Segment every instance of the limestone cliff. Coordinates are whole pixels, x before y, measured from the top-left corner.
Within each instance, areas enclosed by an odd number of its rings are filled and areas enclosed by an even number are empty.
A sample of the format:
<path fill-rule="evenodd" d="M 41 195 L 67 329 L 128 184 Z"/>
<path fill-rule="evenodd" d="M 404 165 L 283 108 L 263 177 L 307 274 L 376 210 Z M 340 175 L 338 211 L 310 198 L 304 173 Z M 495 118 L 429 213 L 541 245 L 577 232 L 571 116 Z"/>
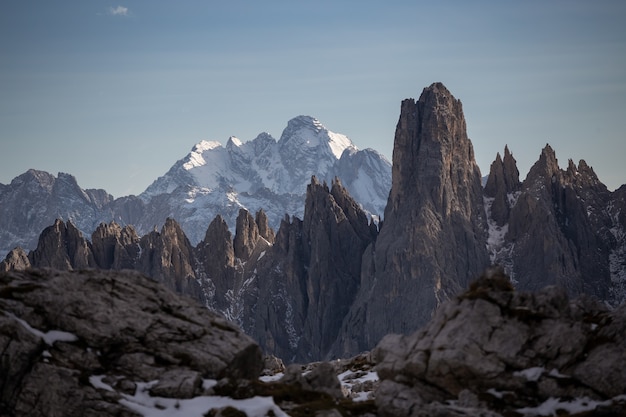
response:
<path fill-rule="evenodd" d="M 485 208 L 489 217 L 490 235 L 489 244 L 493 262 L 504 265 L 518 289 L 538 290 L 544 286 L 554 284 L 564 287 L 570 295 L 590 294 L 614 304 L 619 304 L 623 298 L 623 290 L 614 288 L 622 284 L 624 267 L 619 265 L 619 258 L 623 259 L 623 226 L 619 220 L 619 199 L 600 182 L 592 168 L 582 159 L 577 166 L 569 159 L 566 171 L 560 168 L 554 150 L 547 144 L 537 161 L 531 169 L 523 183 L 507 180 L 507 174 L 515 170 L 495 160 L 485 190 Z"/>
<path fill-rule="evenodd" d="M 364 256 L 360 290 L 342 329 L 342 334 L 337 343 L 335 353 L 339 355 L 371 348 L 385 334 L 391 331 L 404 333 L 417 329 L 428 319 L 439 304 L 457 293 L 489 263 L 486 247 L 486 224 L 483 207 L 480 171 L 475 162 L 472 145 L 468 137 L 461 103 L 441 83 L 435 83 L 424 90 L 418 101 L 411 99 L 402 101 L 400 118 L 396 128 L 393 157 L 392 186 L 385 214 L 385 219 L 376 242 L 368 247 Z"/>

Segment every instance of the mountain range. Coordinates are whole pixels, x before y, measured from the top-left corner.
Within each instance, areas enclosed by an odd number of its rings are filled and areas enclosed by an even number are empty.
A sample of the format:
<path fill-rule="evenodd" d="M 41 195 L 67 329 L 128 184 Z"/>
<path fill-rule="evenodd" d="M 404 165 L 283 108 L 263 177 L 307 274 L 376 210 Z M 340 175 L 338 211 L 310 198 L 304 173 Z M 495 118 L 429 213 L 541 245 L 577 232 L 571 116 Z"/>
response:
<path fill-rule="evenodd" d="M 329 131 L 317 119 L 307 116 L 300 116 L 290 120 L 278 141 L 264 132 L 248 143 L 231 136 L 225 147 L 214 141 L 202 141 L 194 146 L 190 153 L 175 163 L 167 173 L 157 179 L 139 196 L 127 196 L 115 199 L 104 190 L 82 189 L 72 175 L 59 173 L 57 177 L 47 172 L 31 170 L 17 177 L 8 185 L 0 184 L 0 256 L 4 256 L 17 245 L 27 250 L 35 249 L 40 231 L 58 218 L 74 223 L 83 234 L 91 234 L 100 223 L 114 220 L 121 225 L 132 224 L 138 233 L 144 234 L 163 224 L 167 217 L 178 219 L 190 241 L 197 244 L 203 237 L 208 224 L 219 213 L 233 231 L 240 207 L 255 212 L 262 208 L 266 213 L 272 227 L 277 228 L 285 214 L 302 217 L 306 186 L 313 175 L 329 182 L 337 176 L 360 203 L 363 209 L 376 218 L 383 214 L 391 182 L 391 165 L 385 157 L 372 149 L 358 150 L 347 136 Z"/>
<path fill-rule="evenodd" d="M 546 145 L 524 181 L 520 181 L 515 159 L 508 147 L 495 157 L 484 188 L 466 127 L 462 104 L 439 82 L 424 89 L 418 100 L 404 99 L 395 133 L 391 181 L 382 221 L 376 222 L 357 200 L 345 182 L 360 176 L 330 178 L 296 176 L 295 167 L 311 162 L 321 149 L 334 154 L 334 162 L 314 165 L 329 169 L 344 160 L 369 169 L 377 154 L 354 150 L 342 136 L 332 136 L 310 118 L 293 119 L 278 143 L 262 135 L 245 145 L 232 138 L 225 148 L 203 141 L 139 197 L 108 201 L 104 192 L 80 190 L 68 175 L 55 180 L 34 171 L 29 177 L 41 176 L 47 183 L 56 201 L 66 201 L 75 215 L 87 213 L 73 198 L 64 197 L 63 190 L 82 191 L 84 206 L 125 207 L 128 221 L 101 223 L 87 240 L 75 220 L 57 220 L 41 233 L 35 250 L 13 249 L 0 265 L 0 269 L 22 269 L 31 266 L 64 269 L 135 269 L 181 293 L 187 294 L 241 326 L 266 351 L 291 362 L 350 356 L 373 348 L 386 333 L 409 334 L 424 325 L 443 302 L 454 297 L 490 264 L 501 264 L 517 289 L 536 290 L 547 285 L 560 285 L 570 296 L 587 295 L 614 306 L 626 301 L 626 185 L 611 193 L 584 160 L 561 170 L 552 147 Z M 271 188 L 284 181 L 296 189 L 301 181 L 305 182 L 301 215 L 283 215 L 277 228 L 266 210 L 249 211 L 234 203 L 237 212 L 233 230 L 230 211 L 215 215 L 202 236 L 191 239 L 184 228 L 185 217 L 168 217 L 161 229 L 140 233 L 146 225 L 132 227 L 133 208 L 155 205 L 160 216 L 169 216 L 168 207 L 184 207 L 193 219 L 193 204 L 212 190 L 234 183 L 243 188 L 232 198 L 274 192 Z M 32 221 L 57 207 L 44 203 L 20 203 Z M 207 179 L 200 174 L 215 164 L 224 164 Z M 297 160 L 297 164 L 275 167 L 267 161 Z M 261 176 L 244 174 L 244 166 L 258 173 L 258 166 L 265 167 Z M 12 182 L 13 191 L 27 180 L 22 176 Z M 216 151 L 224 155 L 220 160 L 207 163 Z M 308 157 L 293 153 L 305 149 Z"/>

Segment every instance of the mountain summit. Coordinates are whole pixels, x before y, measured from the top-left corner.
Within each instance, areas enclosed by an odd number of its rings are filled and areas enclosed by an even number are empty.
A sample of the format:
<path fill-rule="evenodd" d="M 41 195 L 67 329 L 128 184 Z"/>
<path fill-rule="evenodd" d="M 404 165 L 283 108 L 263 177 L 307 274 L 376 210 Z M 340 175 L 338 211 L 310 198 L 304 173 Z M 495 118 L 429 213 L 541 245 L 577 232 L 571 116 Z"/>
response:
<path fill-rule="evenodd" d="M 83 234 L 90 235 L 102 222 L 109 223 L 112 219 L 122 225 L 133 224 L 139 234 L 149 233 L 169 217 L 177 219 L 192 243 L 197 244 L 202 240 L 208 224 L 219 214 L 233 232 L 240 207 L 254 213 L 262 208 L 267 215 L 270 226 L 276 229 L 285 215 L 302 217 L 307 186 L 313 176 L 330 183 L 337 177 L 351 194 L 370 215 L 382 217 L 391 185 L 391 164 L 384 156 L 372 149 L 359 150 L 347 136 L 330 131 L 318 120 L 309 116 L 299 116 L 290 120 L 278 141 L 266 132 L 249 141 L 243 141 L 236 137 L 230 137 L 225 146 L 220 142 L 203 140 L 196 144 L 186 156 L 178 161 L 162 176 L 157 179 L 139 196 L 129 196 L 115 199 L 103 190 L 82 190 L 74 177 L 68 174 L 53 175 L 45 172 L 32 170 L 16 178 L 8 185 L 0 184 L 0 256 L 4 256 L 17 245 L 29 250 L 35 248 L 40 231 L 57 219 L 70 220 Z"/>
<path fill-rule="evenodd" d="M 336 176 L 370 215 L 382 216 L 391 183 L 390 177 L 391 165 L 381 154 L 371 149 L 358 150 L 347 136 L 330 131 L 318 120 L 309 116 L 299 116 L 290 120 L 278 141 L 266 133 L 261 133 L 253 141 L 244 142 L 235 137 L 230 137 L 225 147 L 215 141 L 203 141 L 197 144 L 187 156 L 179 161 L 163 176 L 159 178 L 139 196 L 149 208 L 146 224 L 161 224 L 167 216 L 177 218 L 193 243 L 198 243 L 204 236 L 200 233 L 206 229 L 207 221 L 220 213 L 233 231 L 240 207 L 254 213 L 262 208 L 267 214 L 270 224 L 276 229 L 286 213 L 302 217 L 307 184 L 313 176 L 330 183 Z M 344 178 L 346 171 L 352 174 Z"/>
<path fill-rule="evenodd" d="M 400 115 L 395 134 L 391 191 L 385 213 L 385 220 L 377 240 L 365 251 L 364 258 L 369 259 L 361 277 L 361 290 L 344 324 L 344 335 L 339 339 L 337 355 L 363 350 L 374 345 L 386 332 L 404 333 L 420 327 L 438 305 L 460 291 L 489 264 L 486 246 L 486 225 L 483 206 L 480 170 L 475 162 L 472 144 L 468 137 L 461 103 L 440 83 L 435 83 L 423 90 L 418 101 L 407 99 L 401 103 Z"/>
<path fill-rule="evenodd" d="M 421 327 L 446 300 L 453 299 L 491 263 L 501 264 L 504 282 L 486 279 L 487 288 L 537 290 L 547 285 L 558 285 L 570 296 L 587 294 L 615 307 L 626 300 L 626 185 L 610 193 L 584 160 L 560 170 L 554 149 L 547 145 L 524 181 L 520 183 L 515 160 L 507 146 L 494 162 L 484 190 L 466 129 L 462 105 L 442 84 L 436 83 L 423 90 L 419 100 L 403 100 L 395 133 L 393 180 L 383 223 L 374 224 L 350 194 L 364 191 L 383 194 L 382 186 L 372 187 L 362 179 L 387 178 L 378 153 L 361 151 L 327 132 L 315 119 L 300 117 L 290 122 L 279 142 L 264 133 L 249 143 L 232 137 L 225 146 L 215 142 L 201 142 L 142 196 L 106 202 L 106 194 L 97 190 L 80 190 L 71 176 L 61 175 L 57 178 L 34 171 L 0 188 L 0 208 L 14 208 L 0 220 L 39 216 L 39 207 L 73 207 L 71 222 L 58 221 L 44 230 L 35 251 L 13 250 L 0 265 L 0 270 L 32 267 L 135 269 L 176 291 L 189 295 L 240 325 L 266 351 L 293 363 L 350 356 L 373 348 L 388 332 L 407 334 Z M 88 241 L 79 231 L 90 218 L 86 214 L 99 204 L 118 216 L 135 217 L 146 224 L 164 224 L 162 228 L 138 232 L 126 223 L 101 224 Z M 296 157 L 319 168 L 327 158 L 340 179 L 325 180 L 312 176 L 302 196 L 283 191 L 303 180 L 290 173 Z M 275 234 L 270 220 L 287 201 L 304 216 L 283 216 Z M 515 316 L 551 321 L 555 316 L 550 312 L 514 308 Z M 44 203 L 29 205 L 18 197 L 38 195 Z M 230 210 L 237 210 L 234 238 L 228 225 Z M 346 145 L 339 159 L 329 143 Z M 560 296 L 551 306 L 570 311 Z M 479 287 L 470 290 L 471 299 L 486 295 Z M 248 212 L 254 203 L 265 209 L 254 214 Z M 441 316 L 453 321 L 456 316 L 443 312 Z M 173 212 L 177 219 L 159 220 Z M 213 208 L 222 214 L 211 217 Z M 510 298 L 491 301 L 510 302 Z"/>

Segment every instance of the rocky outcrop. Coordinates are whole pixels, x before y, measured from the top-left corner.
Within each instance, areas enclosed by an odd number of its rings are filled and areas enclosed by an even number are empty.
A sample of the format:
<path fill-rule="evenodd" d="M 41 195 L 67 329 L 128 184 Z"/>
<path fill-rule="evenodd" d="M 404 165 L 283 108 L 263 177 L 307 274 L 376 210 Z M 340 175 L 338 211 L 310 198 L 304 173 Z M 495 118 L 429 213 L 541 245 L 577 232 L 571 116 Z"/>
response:
<path fill-rule="evenodd" d="M 516 193 L 520 190 L 521 186 L 519 179 L 519 172 L 517 168 L 516 162 L 506 145 L 503 160 L 498 152 L 495 161 L 491 164 L 490 171 L 487 182 L 484 189 L 484 194 L 486 198 L 493 199 L 489 202 L 490 216 L 497 226 L 501 227 L 508 223 L 510 209 Z"/>
<path fill-rule="evenodd" d="M 167 290 L 157 283 L 134 272 L 105 271 L 59 272 L 49 271 L 12 272 L 0 275 L 0 344 L 2 355 L 0 363 L 0 410 L 12 416 L 42 416 L 65 415 L 99 416 L 106 415 L 135 416 L 134 400 L 140 395 L 168 398 L 175 402 L 204 393 L 203 380 L 229 378 L 233 380 L 258 378 L 263 366 L 261 351 L 251 339 L 222 317 Z M 140 392 L 147 384 L 150 388 L 149 394 Z"/>
<path fill-rule="evenodd" d="M 172 194 L 185 199 L 182 224 L 170 218 L 160 231 L 155 228 L 141 238 L 123 219 L 100 224 L 87 242 L 73 222 L 60 220 L 41 235 L 40 246 L 26 257 L 17 249 L 0 265 L 0 269 L 20 269 L 29 267 L 135 269 L 221 313 L 253 336 L 267 353 L 278 355 L 288 362 L 347 357 L 372 348 L 389 331 L 407 334 L 426 322 L 441 303 L 457 294 L 490 263 L 503 265 L 516 288 L 535 291 L 550 283 L 564 287 L 569 295 L 590 294 L 616 307 L 626 299 L 626 187 L 610 193 L 584 160 L 560 170 L 554 151 L 547 145 L 523 184 L 508 146 L 495 160 L 483 191 L 460 104 L 441 83 L 425 88 L 419 100 L 408 99 L 402 102 L 394 146 L 393 182 L 384 221 L 374 221 L 350 195 L 343 179 L 314 177 L 306 188 L 302 218 L 285 215 L 276 235 L 270 226 L 274 214 L 259 210 L 254 217 L 239 204 L 253 194 L 275 208 L 276 187 L 292 177 L 299 164 L 327 168 L 332 164 L 315 152 L 330 153 L 349 169 L 340 173 L 351 182 L 382 174 L 384 166 L 372 153 L 358 153 L 344 136 L 332 134 L 312 118 L 303 117 L 291 122 L 280 144 L 266 134 L 246 144 L 232 137 L 225 148 L 214 142 L 201 142 L 141 199 L 130 197 L 107 203 L 106 192 L 86 191 L 78 200 L 91 201 L 89 208 L 73 201 L 71 206 L 85 211 L 123 209 L 123 218 L 134 218 L 143 207 L 151 213 L 136 230 L 147 229 L 146 221 L 164 218 L 172 212 Z M 199 237 L 209 219 L 200 208 L 209 188 L 226 186 L 239 179 L 248 192 L 224 196 L 223 215 L 216 216 L 195 248 L 183 230 L 186 217 Z M 34 171 L 12 185 L 0 187 L 0 193 L 11 193 L 28 183 L 30 192 L 61 196 L 61 190 L 80 194 L 74 179 L 62 175 L 60 180 Z M 273 166 L 278 150 L 289 159 L 289 168 Z M 237 217 L 234 238 L 228 226 L 228 218 Z M 247 172 L 251 164 L 258 164 L 264 175 Z M 189 187 L 189 181 L 199 181 L 203 187 Z M 305 144 L 307 154 L 297 154 Z M 294 201 L 293 193 L 284 198 Z M 30 210 L 31 217 L 41 213 Z"/>
<path fill-rule="evenodd" d="M 32 250 L 37 246 L 38 237 L 43 229 L 51 224 L 57 219 L 63 219 L 71 222 L 80 230 L 92 230 L 99 220 L 97 214 L 108 204 L 113 201 L 113 197 L 102 190 L 81 189 L 78 185 L 75 178 L 69 174 L 61 173 L 56 177 L 46 172 L 32 169 L 17 177 L 8 185 L 0 189 L 0 253 L 5 253 L 17 246 Z"/>
<path fill-rule="evenodd" d="M 245 262 L 248 260 L 255 247 L 257 242 L 260 237 L 259 228 L 254 218 L 246 209 L 240 209 L 236 222 L 236 232 L 233 243 L 234 253 L 235 256 Z"/>
<path fill-rule="evenodd" d="M 36 249 L 29 254 L 29 258 L 30 264 L 41 268 L 46 267 L 64 270 L 91 268 L 96 266 L 95 260 L 88 241 L 84 239 L 81 232 L 70 222 L 65 223 L 61 220 L 56 220 L 53 225 L 44 229 L 41 235 Z"/>
<path fill-rule="evenodd" d="M 564 287 L 570 295 L 589 294 L 616 305 L 623 299 L 621 290 L 616 291 L 615 286 L 624 270 L 611 260 L 619 258 L 623 246 L 616 237 L 624 230 L 618 219 L 615 198 L 598 179 L 592 168 L 582 159 L 577 166 L 570 160 L 566 170 L 560 169 L 554 150 L 547 144 L 521 186 L 517 186 L 514 178 L 508 180 L 506 164 L 495 161 L 485 189 L 485 205 L 489 223 L 490 238 L 488 243 L 493 262 L 504 265 L 519 289 L 537 290 L 546 285 L 554 284 Z"/>
<path fill-rule="evenodd" d="M 411 99 L 403 100 L 395 137 L 392 174 L 392 186 L 380 235 L 365 252 L 360 291 L 343 326 L 342 333 L 335 352 L 339 355 L 370 349 L 387 332 L 409 332 L 424 324 L 438 305 L 458 292 L 489 263 L 486 248 L 486 224 L 483 206 L 480 172 L 475 162 L 472 145 L 468 138 L 461 104 L 441 83 L 435 83 L 424 90 L 418 102 Z"/>
<path fill-rule="evenodd" d="M 376 238 L 377 230 L 338 180 L 334 180 L 330 188 L 313 177 L 307 189 L 304 220 L 285 218 L 278 231 L 274 244 L 264 255 L 250 258 L 256 260 L 253 265 L 247 265 L 249 277 L 246 281 L 254 283 L 256 298 L 249 304 L 253 307 L 247 315 L 249 319 L 243 321 L 243 328 L 271 352 L 288 361 L 309 361 L 331 355 L 330 349 L 335 341 L 342 321 L 354 299 L 360 285 L 361 260 L 364 249 Z"/>
<path fill-rule="evenodd" d="M 626 371 L 622 365 L 626 348 L 626 307 L 611 311 L 586 297 L 569 302 L 566 292 L 557 287 L 547 287 L 536 293 L 514 292 L 509 278 L 498 268 L 488 271 L 464 293 L 443 305 L 436 313 L 432 321 L 419 331 L 409 336 L 387 335 L 377 347 L 374 356 L 378 362 L 376 368 L 382 384 L 376 394 L 376 402 L 381 416 L 476 415 L 497 415 L 538 414 L 540 405 L 547 414 L 549 405 L 568 411 L 568 404 L 577 400 L 582 412 L 604 406 L 617 415 L 626 411 L 626 402 L 622 395 L 626 390 Z"/>
<path fill-rule="evenodd" d="M 91 236 L 92 250 L 94 255 L 95 261 L 99 268 L 106 269 L 133 269 L 141 249 L 139 245 L 140 239 L 135 230 L 132 226 L 120 227 L 115 221 L 108 224 L 101 223 Z"/>
<path fill-rule="evenodd" d="M 228 302 L 226 298 L 227 291 L 232 288 L 235 270 L 235 259 L 232 236 L 224 219 L 218 215 L 210 224 L 205 235 L 205 238 L 200 242 L 195 251 L 200 269 L 198 275 L 203 278 L 204 292 L 206 295 L 208 305 L 212 306 L 216 311 L 225 311 L 228 307 Z"/>
<path fill-rule="evenodd" d="M 308 304 L 305 314 L 306 319 L 299 349 L 301 355 L 306 352 L 308 361 L 329 356 L 330 350 L 338 335 L 341 323 L 348 312 L 360 287 L 361 265 L 364 250 L 377 236 L 377 228 L 371 228 L 369 220 L 337 178 L 332 184 L 330 190 L 314 178 L 308 187 L 302 231 L 302 240 L 306 274 L 306 297 Z"/>
<path fill-rule="evenodd" d="M 18 247 L 8 253 L 5 259 L 0 262 L 0 271 L 4 272 L 14 270 L 24 270 L 31 267 L 30 260 L 28 259 L 28 255 L 22 248 Z"/>
<path fill-rule="evenodd" d="M 169 288 L 180 293 L 190 295 L 204 303 L 202 290 L 195 278 L 196 261 L 193 255 L 194 249 L 179 225 L 175 220 L 168 218 L 162 228 L 160 232 L 154 231 L 142 237 L 140 241 L 141 252 L 136 264 L 136 269 L 155 280 L 164 284 Z"/>
<path fill-rule="evenodd" d="M 257 225 L 260 236 L 266 240 L 269 244 L 273 244 L 275 240 L 275 234 L 269 223 L 269 219 L 265 211 L 261 209 L 256 213 L 255 217 L 255 221 Z"/>

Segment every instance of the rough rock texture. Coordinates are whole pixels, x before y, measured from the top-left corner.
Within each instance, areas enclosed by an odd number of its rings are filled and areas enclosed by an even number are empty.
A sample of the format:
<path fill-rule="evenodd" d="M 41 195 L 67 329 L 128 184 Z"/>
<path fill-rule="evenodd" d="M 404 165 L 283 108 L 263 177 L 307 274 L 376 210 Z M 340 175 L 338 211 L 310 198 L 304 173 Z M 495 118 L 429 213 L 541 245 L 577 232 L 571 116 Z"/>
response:
<path fill-rule="evenodd" d="M 257 225 L 259 231 L 259 235 L 269 242 L 267 243 L 273 244 L 275 239 L 275 235 L 274 230 L 270 227 L 269 220 L 266 213 L 261 209 L 256 213 L 255 217 L 255 221 Z"/>
<path fill-rule="evenodd" d="M 108 224 L 101 223 L 91 236 L 92 250 L 94 255 L 95 261 L 99 268 L 106 269 L 131 269 L 135 267 L 135 263 L 141 250 L 139 244 L 140 239 L 135 230 L 132 226 L 120 227 L 115 221 Z"/>
<path fill-rule="evenodd" d="M 12 270 L 24 270 L 31 267 L 30 260 L 28 259 L 28 255 L 21 247 L 17 247 L 9 252 L 4 260 L 0 262 L 0 271 L 4 272 Z"/>
<path fill-rule="evenodd" d="M 342 321 L 360 286 L 361 260 L 364 249 L 376 238 L 377 228 L 369 223 L 366 216 L 339 181 L 335 179 L 330 188 L 313 177 L 307 189 L 304 220 L 284 220 L 278 232 L 273 246 L 268 250 L 266 255 L 257 257 L 254 266 L 245 265 L 251 273 L 249 280 L 253 281 L 257 289 L 254 308 L 247 316 L 252 319 L 243 320 L 243 328 L 271 352 L 290 362 L 294 360 L 306 362 L 331 355 L 330 349 L 335 341 Z"/>
<path fill-rule="evenodd" d="M 498 226 L 504 226 L 508 221 L 511 203 L 511 195 L 519 191 L 521 184 L 519 180 L 519 172 L 517 168 L 516 162 L 506 145 L 503 160 L 498 152 L 495 161 L 491 164 L 490 171 L 484 190 L 485 197 L 493 199 L 490 206 L 490 210 L 491 217 Z"/>
<path fill-rule="evenodd" d="M 53 223 L 55 219 L 62 219 L 69 220 L 81 230 L 93 230 L 99 220 L 97 214 L 113 201 L 113 197 L 103 190 L 81 189 L 78 185 L 75 178 L 69 174 L 61 173 L 56 177 L 46 172 L 32 169 L 17 177 L 9 184 L 0 188 L 0 253 L 4 254 L 17 246 L 32 250 L 36 247 L 40 233 L 46 227 Z"/>
<path fill-rule="evenodd" d="M 210 309 L 221 312 L 255 338 L 267 353 L 278 355 L 288 363 L 352 356 L 373 347 L 389 331 L 409 333 L 425 323 L 441 303 L 459 292 L 490 263 L 502 264 L 517 289 L 538 290 L 547 284 L 562 285 L 570 295 L 589 294 L 615 306 L 626 301 L 626 186 L 610 193 L 584 160 L 560 170 L 554 151 L 548 145 L 521 185 L 513 154 L 505 147 L 503 157 L 497 156 L 483 191 L 465 126 L 461 104 L 439 82 L 425 89 L 420 99 L 403 101 L 394 146 L 393 184 L 384 221 L 373 222 L 346 190 L 344 177 L 353 184 L 360 178 L 373 178 L 384 172 L 373 153 L 358 153 L 343 136 L 333 135 L 312 118 L 299 118 L 289 125 L 280 144 L 266 134 L 244 145 L 233 137 L 224 149 L 215 143 L 203 142 L 172 173 L 151 186 L 150 207 L 134 196 L 110 202 L 102 191 L 83 192 L 69 175 L 60 175 L 60 179 L 35 171 L 0 189 L 0 213 L 6 206 L 23 210 L 34 220 L 44 213 L 5 199 L 5 193 L 19 199 L 35 195 L 62 197 L 62 191 L 75 193 L 68 204 L 76 209 L 77 221 L 86 219 L 86 213 L 109 209 L 116 213 L 115 222 L 99 224 L 87 242 L 73 220 L 59 221 L 42 233 L 39 247 L 26 258 L 24 252 L 16 249 L 0 265 L 0 269 L 23 269 L 28 267 L 136 269 L 174 290 L 193 297 Z M 256 190 L 269 205 L 277 194 L 261 185 L 276 187 L 291 178 L 299 165 L 329 167 L 325 158 L 317 158 L 315 150 L 339 157 L 347 170 L 339 172 L 344 178 L 313 179 L 297 204 L 304 214 L 301 218 L 285 215 L 276 236 L 270 225 L 273 214 L 260 210 L 253 216 L 225 196 L 224 215 L 216 216 L 205 231 L 204 226 L 210 219 L 200 207 L 207 190 L 187 187 L 189 181 L 204 181 L 203 185 L 228 186 L 235 177 Z M 172 213 L 172 195 L 188 199 L 178 221 L 168 219 L 160 232 L 139 213 L 145 208 L 159 220 Z M 196 235 L 204 233 L 204 238 L 194 248 L 182 225 L 188 215 Z M 247 183 L 248 167 L 257 162 L 265 174 Z M 278 150 L 289 160 L 289 169 L 273 166 Z M 152 230 L 140 239 L 128 219 L 139 221 L 136 230 Z M 228 226 L 230 216 L 237 217 L 234 238 Z M 361 196 L 372 190 L 380 194 L 377 184 L 360 189 Z M 312 147 L 298 155 L 303 144 Z"/>
<path fill-rule="evenodd" d="M 103 271 L 63 272 L 34 270 L 27 272 L 11 272 L 0 275 L 0 399 L 0 411 L 14 416 L 95 415 L 135 416 L 120 403 L 120 391 L 134 392 L 137 383 L 159 380 L 152 388 L 153 394 L 173 398 L 185 398 L 198 394 L 200 378 L 257 378 L 263 367 L 261 351 L 251 339 L 226 320 L 191 301 L 180 297 L 136 272 Z M 102 389 L 99 381 L 104 381 L 118 391 Z"/>
<path fill-rule="evenodd" d="M 240 209 L 236 222 L 236 232 L 233 244 L 235 257 L 239 258 L 244 262 L 248 260 L 255 247 L 257 242 L 260 237 L 259 228 L 254 218 L 246 209 Z"/>
<path fill-rule="evenodd" d="M 626 359 L 626 306 L 612 312 L 586 297 L 569 302 L 565 292 L 557 287 L 547 287 L 536 293 L 514 292 L 509 279 L 501 269 L 495 268 L 488 271 L 465 292 L 442 306 L 428 325 L 410 336 L 388 335 L 377 346 L 374 355 L 378 362 L 376 369 L 382 382 L 375 399 L 382 416 L 407 416 L 432 415 L 436 409 L 451 409 L 445 402 L 473 399 L 468 405 L 468 413 L 477 415 L 481 409 L 497 412 L 507 412 L 526 407 L 534 407 L 553 397 L 566 401 L 587 396 L 588 402 L 609 400 L 626 392 L 626 370 L 622 365 Z M 616 409 L 625 412 L 624 403 Z"/>
<path fill-rule="evenodd" d="M 439 304 L 459 292 L 489 264 L 486 246 L 486 224 L 483 204 L 480 172 L 475 162 L 472 145 L 467 136 L 461 102 L 454 98 L 442 84 L 436 83 L 424 90 L 418 102 L 411 99 L 403 100 L 395 137 L 392 174 L 392 186 L 380 234 L 364 255 L 360 291 L 343 326 L 335 351 L 339 355 L 371 349 L 386 332 L 410 332 L 424 324 Z"/>
<path fill-rule="evenodd" d="M 218 215 L 210 224 L 207 230 L 205 237 L 197 246 L 195 251 L 200 269 L 200 275 L 205 277 L 207 299 L 209 304 L 219 311 L 225 311 L 228 306 L 226 295 L 234 280 L 234 271 L 235 260 L 232 236 L 224 219 Z"/>
<path fill-rule="evenodd" d="M 36 249 L 29 254 L 29 259 L 31 264 L 41 268 L 47 267 L 65 270 L 90 268 L 96 266 L 95 260 L 88 241 L 84 239 L 81 232 L 70 222 L 65 223 L 61 220 L 56 220 L 54 224 L 44 229 L 41 235 Z"/>
<path fill-rule="evenodd" d="M 489 246 L 492 261 L 504 265 L 519 289 L 537 290 L 546 285 L 555 284 L 564 287 L 570 295 L 588 294 L 593 295 L 614 305 L 618 305 L 626 299 L 623 286 L 626 276 L 624 261 L 624 226 L 618 192 L 610 193 L 598 179 L 592 168 L 582 159 L 577 166 L 570 159 L 566 170 L 560 169 L 554 150 L 547 144 L 521 186 L 516 186 L 515 177 L 506 173 L 515 172 L 512 164 L 494 162 L 485 190 L 485 206 L 488 217 L 490 233 Z"/>
<path fill-rule="evenodd" d="M 154 231 L 142 237 L 140 242 L 141 250 L 136 269 L 155 280 L 162 283 L 171 289 L 183 294 L 195 295 L 195 299 L 202 300 L 202 293 L 195 278 L 195 259 L 192 255 L 194 250 L 179 224 L 175 220 L 168 218 L 162 228 L 160 232 Z"/>

